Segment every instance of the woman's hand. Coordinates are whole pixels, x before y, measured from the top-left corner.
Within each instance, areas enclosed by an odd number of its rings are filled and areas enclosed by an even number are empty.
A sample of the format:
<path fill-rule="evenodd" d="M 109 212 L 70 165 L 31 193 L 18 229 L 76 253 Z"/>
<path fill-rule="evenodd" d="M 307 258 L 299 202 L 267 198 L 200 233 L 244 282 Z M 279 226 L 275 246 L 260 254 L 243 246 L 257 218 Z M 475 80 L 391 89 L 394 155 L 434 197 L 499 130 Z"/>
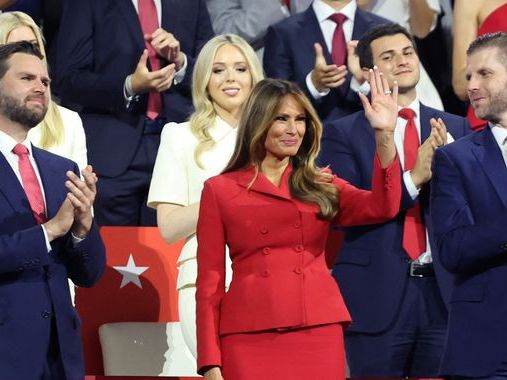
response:
<path fill-rule="evenodd" d="M 209 380 L 224 380 L 223 375 L 222 377 L 221 371 L 219 367 L 212 367 L 212 368 L 205 372 L 204 375 L 204 379 Z"/>
<path fill-rule="evenodd" d="M 398 106 L 397 102 L 398 98 L 398 85 L 395 81 L 392 91 L 389 87 L 388 81 L 378 69 L 376 66 L 369 71 L 369 80 L 371 91 L 371 102 L 364 94 L 358 93 L 364 108 L 366 116 L 371 125 L 375 130 L 380 131 L 393 133 L 396 126 L 396 122 L 398 114 Z"/>

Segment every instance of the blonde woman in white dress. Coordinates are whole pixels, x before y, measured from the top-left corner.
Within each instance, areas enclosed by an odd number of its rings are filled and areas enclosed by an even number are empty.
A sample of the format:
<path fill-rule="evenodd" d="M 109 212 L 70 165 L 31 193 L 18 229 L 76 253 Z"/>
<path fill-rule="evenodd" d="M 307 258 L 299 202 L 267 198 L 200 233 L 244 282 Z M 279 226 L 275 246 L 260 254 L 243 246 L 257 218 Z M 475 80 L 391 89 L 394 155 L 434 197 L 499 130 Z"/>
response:
<path fill-rule="evenodd" d="M 85 134 L 81 119 L 77 113 L 66 108 L 59 106 L 52 99 L 48 106 L 48 110 L 43 121 L 35 127 L 30 130 L 28 136 L 31 142 L 36 146 L 72 160 L 78 164 L 80 170 L 84 169 L 87 164 L 87 155 Z M 44 61 L 47 66 L 46 55 L 42 33 L 37 25 L 30 16 L 22 12 L 8 12 L 0 14 L 0 44 L 2 44 L 24 40 L 29 41 L 37 45 L 44 57 Z"/>
<path fill-rule="evenodd" d="M 166 242 L 171 243 L 181 239 L 186 240 L 178 259 L 179 273 L 177 283 L 179 299 L 179 317 L 184 339 L 192 354 L 196 357 L 195 298 L 195 286 L 197 274 L 197 264 L 196 260 L 197 242 L 195 235 L 199 209 L 199 202 L 204 181 L 210 177 L 218 174 L 224 169 L 230 158 L 234 149 L 237 131 L 237 124 L 244 104 L 254 85 L 263 78 L 262 66 L 253 50 L 243 38 L 232 34 L 215 36 L 202 49 L 194 65 L 192 92 L 195 111 L 191 116 L 189 121 L 181 124 L 169 123 L 164 127 L 152 178 L 148 199 L 148 206 L 157 209 L 157 221 L 162 236 Z"/>

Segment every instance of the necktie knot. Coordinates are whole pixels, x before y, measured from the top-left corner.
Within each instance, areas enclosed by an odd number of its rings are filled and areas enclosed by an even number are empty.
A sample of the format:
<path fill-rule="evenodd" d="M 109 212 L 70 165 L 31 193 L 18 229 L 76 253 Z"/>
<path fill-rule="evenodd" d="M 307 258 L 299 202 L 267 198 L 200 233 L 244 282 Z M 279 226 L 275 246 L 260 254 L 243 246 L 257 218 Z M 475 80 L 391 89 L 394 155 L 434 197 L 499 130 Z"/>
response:
<path fill-rule="evenodd" d="M 15 145 L 15 146 L 12 150 L 13 153 L 19 156 L 23 155 L 27 155 L 29 154 L 29 150 L 28 149 L 25 145 L 19 143 Z"/>
<path fill-rule="evenodd" d="M 340 26 L 347 20 L 347 16 L 341 13 L 335 13 L 330 16 L 329 15 L 329 19 L 336 23 L 338 25 L 336 26 Z"/>
<path fill-rule="evenodd" d="M 415 116 L 415 111 L 409 108 L 403 108 L 399 110 L 398 115 L 402 118 L 406 120 L 409 120 L 414 118 Z"/>

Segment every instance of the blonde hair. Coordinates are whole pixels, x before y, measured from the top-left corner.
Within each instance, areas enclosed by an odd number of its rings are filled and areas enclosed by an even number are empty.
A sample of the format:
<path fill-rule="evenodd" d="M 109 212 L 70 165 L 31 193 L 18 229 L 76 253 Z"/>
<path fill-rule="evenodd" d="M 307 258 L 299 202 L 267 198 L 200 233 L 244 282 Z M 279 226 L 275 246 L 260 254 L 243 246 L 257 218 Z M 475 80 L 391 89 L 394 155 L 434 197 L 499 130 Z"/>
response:
<path fill-rule="evenodd" d="M 207 88 L 211 75 L 213 63 L 216 54 L 219 48 L 225 45 L 232 45 L 239 49 L 245 58 L 252 77 L 252 86 L 264 78 L 262 66 L 256 54 L 249 44 L 242 38 L 233 34 L 225 34 L 214 37 L 206 43 L 200 52 L 195 62 L 192 80 L 192 94 L 195 111 L 190 118 L 190 127 L 193 134 L 197 139 L 198 143 L 194 153 L 194 158 L 198 166 L 202 168 L 203 166 L 200 160 L 202 153 L 212 148 L 215 144 L 215 142 L 210 134 L 210 129 L 217 114 L 212 101 L 208 93 Z"/>
<path fill-rule="evenodd" d="M 312 104 L 296 84 L 288 81 L 275 79 L 264 79 L 254 87 L 241 115 L 235 149 L 230 161 L 225 169 L 224 173 L 243 169 L 251 165 L 255 167 L 255 174 L 251 181 L 251 185 L 261 170 L 261 164 L 266 154 L 264 145 L 267 134 L 278 112 L 282 99 L 292 95 L 305 111 L 306 121 L 306 129 L 302 143 L 296 155 L 289 159 L 293 169 L 289 179 L 289 187 L 291 195 L 295 198 L 304 202 L 315 203 L 320 207 L 319 217 L 325 219 L 332 219 L 338 212 L 339 195 L 336 187 L 324 180 L 325 176 L 316 166 L 315 161 L 320 148 L 320 141 L 322 133 L 322 125 Z"/>
<path fill-rule="evenodd" d="M 30 28 L 36 37 L 38 47 L 43 56 L 43 60 L 47 68 L 46 54 L 44 44 L 44 39 L 38 26 L 30 16 L 22 12 L 17 11 L 13 12 L 0 13 L 0 44 L 6 44 L 11 32 L 19 27 L 25 26 Z M 60 112 L 56 103 L 50 99 L 47 112 L 43 120 L 39 125 L 41 129 L 41 138 L 37 145 L 44 149 L 48 149 L 54 146 L 61 144 L 63 140 L 65 131 L 62 118 Z"/>

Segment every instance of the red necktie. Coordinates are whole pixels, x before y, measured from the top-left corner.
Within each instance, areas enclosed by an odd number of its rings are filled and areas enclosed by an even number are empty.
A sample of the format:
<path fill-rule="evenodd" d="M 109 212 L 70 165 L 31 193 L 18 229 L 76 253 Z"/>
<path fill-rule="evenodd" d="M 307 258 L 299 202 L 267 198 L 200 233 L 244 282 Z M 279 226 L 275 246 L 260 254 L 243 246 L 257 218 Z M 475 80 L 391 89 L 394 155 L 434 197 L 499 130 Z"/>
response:
<path fill-rule="evenodd" d="M 46 221 L 45 206 L 40 185 L 32 165 L 29 158 L 29 151 L 27 147 L 22 144 L 17 144 L 12 150 L 19 158 L 19 169 L 24 190 L 27 197 L 34 216 L 38 224 L 42 224 Z"/>
<path fill-rule="evenodd" d="M 290 11 L 291 7 L 290 9 L 291 5 L 291 0 L 283 0 L 283 2 L 286 6 L 289 11 Z"/>
<path fill-rule="evenodd" d="M 345 37 L 343 30 L 343 24 L 348 17 L 343 14 L 339 13 L 335 13 L 328 18 L 335 22 L 336 26 L 333 36 L 332 43 L 332 50 L 331 52 L 333 63 L 339 66 L 346 64 L 347 54 L 347 47 Z"/>
<path fill-rule="evenodd" d="M 157 11 L 153 0 L 138 0 L 138 14 L 143 34 L 151 34 L 159 27 Z M 150 119 L 155 119 L 160 115 L 162 108 L 161 94 L 155 90 L 150 92 L 148 97 L 147 116 Z M 148 57 L 152 71 L 160 70 L 161 66 L 160 61 L 155 51 L 149 42 L 146 41 L 145 45 L 148 52 Z"/>
<path fill-rule="evenodd" d="M 413 207 L 407 210 L 404 221 L 403 236 L 403 247 L 412 260 L 416 260 L 422 253 L 426 251 L 426 235 L 425 228 L 421 213 L 420 203 L 417 201 Z M 415 166 L 419 145 L 419 141 L 418 132 L 414 120 L 415 113 L 412 109 L 404 108 L 399 111 L 399 116 L 407 121 L 404 137 L 404 171 L 410 170 Z"/>

